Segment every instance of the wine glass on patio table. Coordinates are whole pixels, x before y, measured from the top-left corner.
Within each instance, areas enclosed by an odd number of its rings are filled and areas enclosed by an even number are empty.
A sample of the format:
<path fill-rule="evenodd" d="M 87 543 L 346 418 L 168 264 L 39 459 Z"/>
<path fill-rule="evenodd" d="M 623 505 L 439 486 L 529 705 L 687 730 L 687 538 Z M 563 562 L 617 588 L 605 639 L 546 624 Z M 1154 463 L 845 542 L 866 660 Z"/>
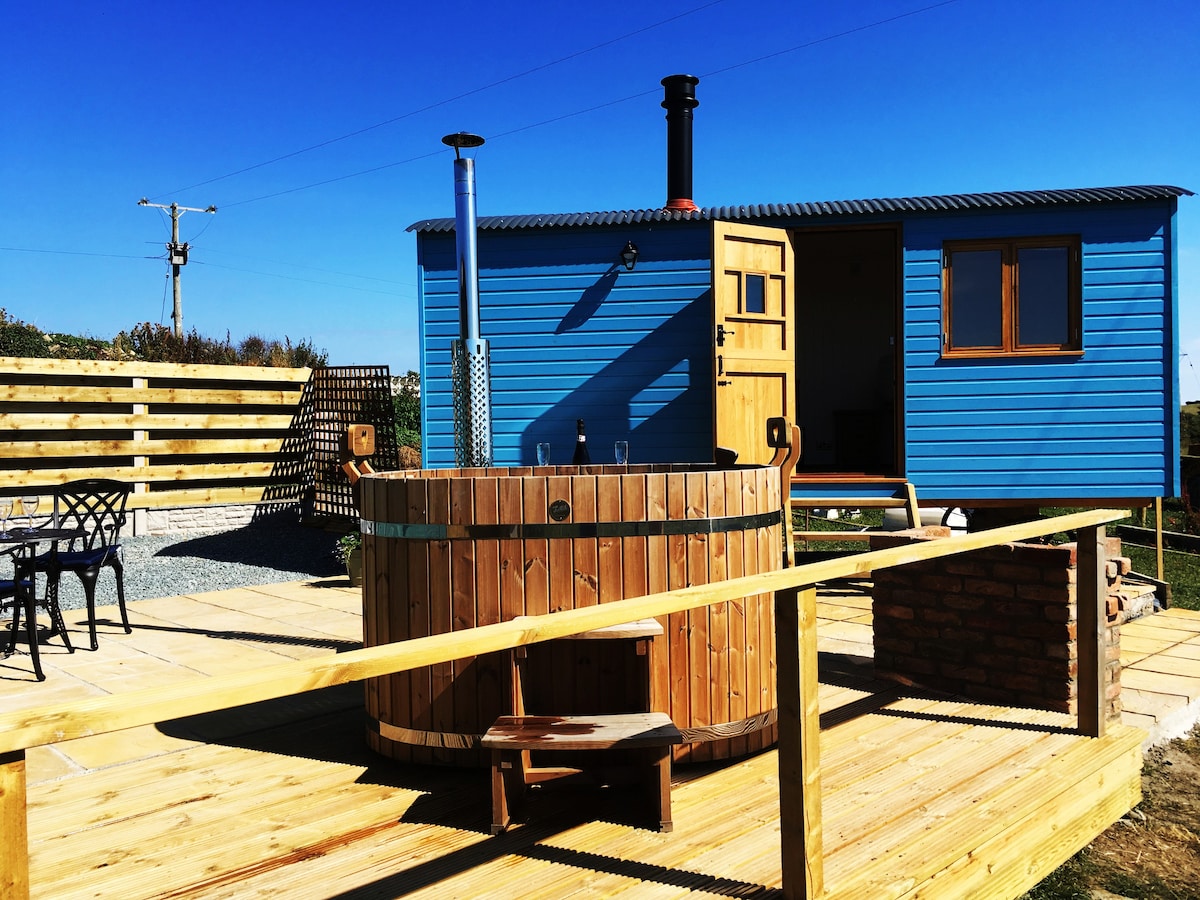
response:
<path fill-rule="evenodd" d="M 4 497 L 0 497 L 0 539 L 6 539 L 10 536 L 8 533 L 8 520 L 12 512 L 13 502 L 11 498 Z"/>
<path fill-rule="evenodd" d="M 20 502 L 21 512 L 27 517 L 27 527 L 24 532 L 31 535 L 35 530 L 33 526 L 33 516 L 37 511 L 39 504 L 39 497 L 35 495 L 28 495 L 20 497 Z"/>

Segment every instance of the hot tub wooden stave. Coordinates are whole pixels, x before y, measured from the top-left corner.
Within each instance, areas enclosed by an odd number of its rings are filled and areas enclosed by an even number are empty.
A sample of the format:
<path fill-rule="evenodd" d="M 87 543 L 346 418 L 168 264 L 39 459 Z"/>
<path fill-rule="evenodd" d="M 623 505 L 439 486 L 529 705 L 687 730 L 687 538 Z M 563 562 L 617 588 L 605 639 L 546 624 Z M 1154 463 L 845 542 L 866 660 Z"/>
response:
<path fill-rule="evenodd" d="M 411 470 L 367 476 L 361 481 L 364 530 L 364 643 L 369 646 L 637 596 L 774 569 L 781 565 L 780 482 L 777 468 L 749 467 L 723 470 L 684 466 L 593 466 L 490 469 Z M 743 756 L 775 741 L 774 608 L 769 594 L 660 618 L 665 634 L 654 641 L 650 666 L 652 708 L 667 711 L 689 741 L 676 751 L 677 762 Z M 367 684 L 368 741 L 377 752 L 405 761 L 471 765 L 484 764 L 477 740 L 496 718 L 511 711 L 505 655 L 491 654 L 371 680 Z M 565 694 L 592 695 L 598 678 L 614 703 L 624 703 L 621 663 L 590 649 L 550 690 L 558 704 L 583 703 Z"/>

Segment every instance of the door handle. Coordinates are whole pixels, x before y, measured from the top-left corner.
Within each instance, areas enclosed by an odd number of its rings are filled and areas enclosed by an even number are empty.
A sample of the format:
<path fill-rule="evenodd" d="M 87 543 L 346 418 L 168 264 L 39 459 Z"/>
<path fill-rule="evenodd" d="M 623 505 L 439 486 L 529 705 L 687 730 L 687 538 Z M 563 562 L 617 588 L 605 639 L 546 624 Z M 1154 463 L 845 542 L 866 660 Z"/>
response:
<path fill-rule="evenodd" d="M 724 346 L 726 335 L 732 335 L 737 333 L 731 329 L 726 328 L 723 323 L 718 323 L 716 326 L 716 340 L 717 346 Z"/>

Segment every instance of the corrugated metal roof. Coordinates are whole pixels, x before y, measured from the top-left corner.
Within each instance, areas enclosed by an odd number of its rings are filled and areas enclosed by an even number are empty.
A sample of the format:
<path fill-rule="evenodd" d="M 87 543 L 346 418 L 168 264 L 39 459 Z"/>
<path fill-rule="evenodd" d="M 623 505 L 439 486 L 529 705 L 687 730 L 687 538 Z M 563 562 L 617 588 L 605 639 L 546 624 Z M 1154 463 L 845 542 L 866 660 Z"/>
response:
<path fill-rule="evenodd" d="M 649 222 L 719 220 L 725 221 L 812 217 L 837 215 L 848 216 L 1002 208 L 1073 205 L 1167 199 L 1194 195 L 1190 190 L 1168 185 L 1130 186 L 1032 191 L 1020 191 L 795 203 L 710 207 L 688 212 L 664 209 L 653 209 L 533 215 L 478 217 L 479 230 L 514 230 L 547 227 L 574 227 L 639 224 Z M 454 230 L 454 217 L 419 220 L 406 230 L 421 232 L 445 232 Z"/>

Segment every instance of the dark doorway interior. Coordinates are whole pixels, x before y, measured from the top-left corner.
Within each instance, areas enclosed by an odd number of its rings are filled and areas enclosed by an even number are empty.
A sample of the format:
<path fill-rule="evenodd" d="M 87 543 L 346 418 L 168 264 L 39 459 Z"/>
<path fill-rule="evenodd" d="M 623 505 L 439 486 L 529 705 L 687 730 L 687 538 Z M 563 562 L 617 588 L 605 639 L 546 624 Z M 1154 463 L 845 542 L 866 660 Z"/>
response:
<path fill-rule="evenodd" d="M 899 429 L 898 308 L 898 229 L 886 228 L 831 231 L 799 231 L 794 234 L 796 269 L 797 421 L 802 430 L 802 455 L 798 472 L 892 476 L 901 475 L 897 447 Z"/>

